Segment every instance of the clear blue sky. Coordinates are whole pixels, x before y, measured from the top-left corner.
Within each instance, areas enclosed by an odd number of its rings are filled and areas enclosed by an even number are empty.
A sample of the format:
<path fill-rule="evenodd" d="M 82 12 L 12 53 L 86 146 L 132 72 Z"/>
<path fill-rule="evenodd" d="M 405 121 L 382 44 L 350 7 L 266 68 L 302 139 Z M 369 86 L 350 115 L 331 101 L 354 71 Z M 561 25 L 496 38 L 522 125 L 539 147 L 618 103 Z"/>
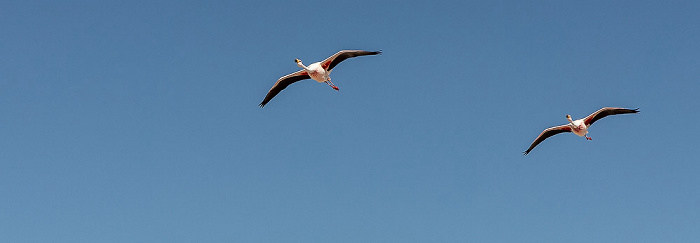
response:
<path fill-rule="evenodd" d="M 11 242 L 700 242 L 700 133 L 691 123 L 700 120 L 700 54 L 699 4 L 692 1 L 489 1 L 478 2 L 330 1 L 2 1 L 0 11 L 0 241 Z M 278 77 L 296 71 L 295 57 L 309 64 L 343 49 L 384 50 L 382 56 L 360 57 L 342 62 L 331 75 L 340 92 L 310 80 L 291 85 L 262 109 L 257 106 Z M 604 106 L 640 108 L 641 114 L 607 117 L 590 128 L 591 142 L 569 133 L 547 139 L 526 157 L 521 154 L 544 128 L 565 123 L 566 113 L 579 119 Z"/>

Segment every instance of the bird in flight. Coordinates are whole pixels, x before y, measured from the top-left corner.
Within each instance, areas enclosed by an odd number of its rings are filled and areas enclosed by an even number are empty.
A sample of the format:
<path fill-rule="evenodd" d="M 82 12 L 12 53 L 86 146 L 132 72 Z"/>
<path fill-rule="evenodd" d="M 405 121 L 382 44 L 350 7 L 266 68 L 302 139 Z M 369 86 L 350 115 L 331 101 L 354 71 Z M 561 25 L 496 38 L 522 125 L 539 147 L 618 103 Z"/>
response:
<path fill-rule="evenodd" d="M 639 109 L 632 109 L 609 107 L 605 107 L 591 114 L 584 118 L 573 121 L 570 115 L 565 115 L 569 123 L 568 124 L 552 127 L 546 129 L 538 136 L 524 153 L 525 156 L 540 143 L 546 139 L 557 134 L 565 132 L 572 132 L 580 137 L 584 137 L 588 140 L 593 140 L 587 135 L 588 131 L 588 128 L 595 122 L 600 119 L 610 115 L 614 115 L 630 113 L 638 113 Z"/>
<path fill-rule="evenodd" d="M 264 99 L 259 105 L 262 108 L 273 98 L 284 89 L 291 84 L 304 79 L 312 79 L 320 83 L 325 83 L 337 91 L 340 89 L 332 83 L 329 76 L 333 68 L 338 64 L 346 59 L 361 56 L 381 54 L 381 51 L 346 50 L 342 50 L 320 62 L 313 63 L 307 66 L 304 65 L 301 60 L 295 59 L 296 65 L 303 69 L 302 70 L 283 76 L 274 84 L 267 94 Z"/>

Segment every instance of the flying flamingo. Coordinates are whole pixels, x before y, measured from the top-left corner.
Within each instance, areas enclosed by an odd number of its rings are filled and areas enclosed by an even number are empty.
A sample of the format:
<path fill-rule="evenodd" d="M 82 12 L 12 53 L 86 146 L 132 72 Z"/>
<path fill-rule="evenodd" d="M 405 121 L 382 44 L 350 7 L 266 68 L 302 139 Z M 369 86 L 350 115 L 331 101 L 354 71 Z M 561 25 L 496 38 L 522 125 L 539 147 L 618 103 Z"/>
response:
<path fill-rule="evenodd" d="M 320 83 L 325 83 L 337 91 L 340 89 L 332 83 L 329 75 L 334 67 L 341 62 L 349 58 L 360 56 L 381 54 L 381 51 L 346 50 L 342 50 L 320 62 L 313 63 L 306 67 L 299 59 L 295 59 L 296 65 L 303 69 L 298 71 L 284 76 L 279 79 L 268 92 L 264 99 L 259 105 L 262 108 L 281 91 L 291 84 L 304 79 L 312 79 Z"/>
<path fill-rule="evenodd" d="M 639 113 L 638 109 L 630 109 L 609 107 L 605 107 L 591 114 L 584 118 L 573 121 L 570 115 L 565 115 L 569 123 L 567 124 L 548 128 L 543 131 L 534 141 L 531 145 L 524 153 L 525 156 L 540 143 L 546 139 L 554 135 L 565 132 L 572 132 L 581 137 L 585 137 L 588 141 L 593 139 L 587 136 L 588 128 L 595 122 L 600 119 L 610 115 L 614 115 L 630 113 Z"/>

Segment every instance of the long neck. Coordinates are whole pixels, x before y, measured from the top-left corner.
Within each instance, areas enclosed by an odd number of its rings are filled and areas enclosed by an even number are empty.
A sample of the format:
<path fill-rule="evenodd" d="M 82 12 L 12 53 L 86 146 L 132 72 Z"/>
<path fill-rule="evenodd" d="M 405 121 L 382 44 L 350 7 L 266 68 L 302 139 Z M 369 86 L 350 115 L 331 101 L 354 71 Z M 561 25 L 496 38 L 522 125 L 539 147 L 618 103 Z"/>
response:
<path fill-rule="evenodd" d="M 308 67 L 304 66 L 304 64 L 300 61 L 296 63 L 298 64 L 297 65 L 302 68 L 308 71 L 309 69 Z"/>
<path fill-rule="evenodd" d="M 567 119 L 571 125 L 574 125 L 573 120 L 569 117 L 567 117 Z"/>

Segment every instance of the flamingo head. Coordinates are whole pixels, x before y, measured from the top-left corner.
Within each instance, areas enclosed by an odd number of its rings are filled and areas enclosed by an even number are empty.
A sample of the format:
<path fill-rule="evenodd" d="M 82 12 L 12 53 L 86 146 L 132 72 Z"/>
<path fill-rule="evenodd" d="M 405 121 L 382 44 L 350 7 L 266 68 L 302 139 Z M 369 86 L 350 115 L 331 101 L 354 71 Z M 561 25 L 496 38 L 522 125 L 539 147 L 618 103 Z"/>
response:
<path fill-rule="evenodd" d="M 298 63 L 297 64 L 301 62 L 301 61 L 302 60 L 298 59 L 293 60 L 296 62 L 294 63 Z"/>

